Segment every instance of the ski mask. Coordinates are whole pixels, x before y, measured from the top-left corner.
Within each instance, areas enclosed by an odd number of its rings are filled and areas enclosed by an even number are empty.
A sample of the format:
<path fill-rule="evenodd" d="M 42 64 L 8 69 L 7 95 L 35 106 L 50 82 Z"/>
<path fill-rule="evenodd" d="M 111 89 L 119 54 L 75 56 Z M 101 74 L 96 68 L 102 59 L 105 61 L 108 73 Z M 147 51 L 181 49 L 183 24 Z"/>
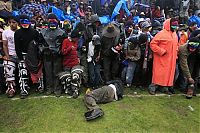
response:
<path fill-rule="evenodd" d="M 31 23 L 29 19 L 20 19 L 20 24 L 22 28 L 26 29 L 30 27 Z"/>
<path fill-rule="evenodd" d="M 53 30 L 57 28 L 58 26 L 58 21 L 55 19 L 48 19 L 48 27 Z"/>
<path fill-rule="evenodd" d="M 190 52 L 194 52 L 199 48 L 200 42 L 199 38 L 195 37 L 191 38 L 190 37 L 188 44 L 188 49 Z"/>
<path fill-rule="evenodd" d="M 47 18 L 48 20 L 48 28 L 52 29 L 53 30 L 57 28 L 59 24 L 59 22 L 55 14 L 51 13 L 50 13 Z"/>

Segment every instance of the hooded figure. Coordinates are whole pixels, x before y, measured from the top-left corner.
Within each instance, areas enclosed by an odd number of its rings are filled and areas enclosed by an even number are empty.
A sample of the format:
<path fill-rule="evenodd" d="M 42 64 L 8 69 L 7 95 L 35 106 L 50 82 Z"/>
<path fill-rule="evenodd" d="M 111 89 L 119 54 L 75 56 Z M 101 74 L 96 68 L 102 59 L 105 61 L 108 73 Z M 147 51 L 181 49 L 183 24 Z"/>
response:
<path fill-rule="evenodd" d="M 175 71 L 176 65 L 177 54 L 178 48 L 178 38 L 176 34 L 176 32 L 174 32 L 177 27 L 177 21 L 173 19 L 167 19 L 164 23 L 164 29 L 158 33 L 156 35 L 153 39 L 150 44 L 150 46 L 153 52 L 153 59 L 154 57 L 153 64 L 153 72 L 152 83 L 158 85 L 162 86 L 169 87 L 173 86 L 174 80 Z"/>

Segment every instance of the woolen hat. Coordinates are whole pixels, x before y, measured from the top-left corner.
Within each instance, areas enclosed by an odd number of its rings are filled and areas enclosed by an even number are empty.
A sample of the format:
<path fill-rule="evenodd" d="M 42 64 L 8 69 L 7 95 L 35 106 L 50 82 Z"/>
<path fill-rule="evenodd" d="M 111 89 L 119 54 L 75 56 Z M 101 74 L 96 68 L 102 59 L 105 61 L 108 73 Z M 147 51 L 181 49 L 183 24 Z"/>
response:
<path fill-rule="evenodd" d="M 80 38 L 81 36 L 81 32 L 80 32 L 77 30 L 73 30 L 71 33 L 70 37 L 73 38 Z"/>
<path fill-rule="evenodd" d="M 120 32 L 119 28 L 112 24 L 107 25 L 105 28 L 104 28 L 102 32 L 102 36 L 108 37 L 109 38 L 115 37 L 120 34 Z"/>

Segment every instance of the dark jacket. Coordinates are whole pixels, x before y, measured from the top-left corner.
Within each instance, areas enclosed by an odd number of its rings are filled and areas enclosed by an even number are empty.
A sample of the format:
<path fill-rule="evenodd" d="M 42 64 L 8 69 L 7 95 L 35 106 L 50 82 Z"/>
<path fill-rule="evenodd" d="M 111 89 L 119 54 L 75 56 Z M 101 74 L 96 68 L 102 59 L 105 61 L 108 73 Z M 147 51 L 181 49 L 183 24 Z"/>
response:
<path fill-rule="evenodd" d="M 32 41 L 28 44 L 29 46 L 27 50 L 27 54 L 25 60 L 26 65 L 28 69 L 31 73 L 37 73 L 40 67 L 41 63 L 40 61 L 41 61 L 40 55 L 39 54 L 39 50 L 37 42 L 33 40 L 34 41 Z"/>
<path fill-rule="evenodd" d="M 109 56 L 113 57 L 117 57 L 116 53 L 113 52 L 111 48 L 117 45 L 116 41 L 117 42 L 116 40 L 118 40 L 118 37 L 110 38 L 103 36 L 102 37 L 101 41 L 102 47 L 102 55 L 104 56 L 108 56 L 109 58 Z"/>
<path fill-rule="evenodd" d="M 124 49 L 126 54 L 126 58 L 130 60 L 131 61 L 138 61 L 141 57 L 141 50 L 139 44 L 138 38 L 137 36 L 133 36 L 131 37 L 126 39 Z"/>
<path fill-rule="evenodd" d="M 19 60 L 23 60 L 23 57 L 22 52 L 27 53 L 28 48 L 28 44 L 32 41 L 34 40 L 37 41 L 39 40 L 39 34 L 36 30 L 31 28 L 26 29 L 20 28 L 22 29 L 17 30 L 14 35 L 15 46 L 17 57 L 18 55 Z"/>
<path fill-rule="evenodd" d="M 41 30 L 41 33 L 45 41 L 45 43 L 43 43 L 43 46 L 48 48 L 52 54 L 60 54 L 61 46 L 63 41 L 66 36 L 65 32 L 62 29 L 58 28 L 54 30 L 49 29 L 45 29 Z"/>

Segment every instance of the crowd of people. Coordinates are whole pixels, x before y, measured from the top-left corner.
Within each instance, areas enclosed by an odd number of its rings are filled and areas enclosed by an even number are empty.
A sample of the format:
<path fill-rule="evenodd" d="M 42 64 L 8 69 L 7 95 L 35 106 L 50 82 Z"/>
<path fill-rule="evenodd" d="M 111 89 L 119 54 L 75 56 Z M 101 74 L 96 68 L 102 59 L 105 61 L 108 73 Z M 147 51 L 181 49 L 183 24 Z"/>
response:
<path fill-rule="evenodd" d="M 43 0 L 17 1 L 1 0 L 0 17 L 0 93 L 6 93 L 8 97 L 14 97 L 19 90 L 20 92 L 20 97 L 25 98 L 29 95 L 30 88 L 34 88 L 41 93 L 45 92 L 46 96 L 54 93 L 58 98 L 64 92 L 76 98 L 79 95 L 81 86 L 97 90 L 103 85 L 107 85 L 115 90 L 110 97 L 112 100 L 116 99 L 116 87 L 110 83 L 121 80 L 124 85 L 128 87 L 135 86 L 141 88 L 147 88 L 150 94 L 155 95 L 158 90 L 170 95 L 175 93 L 174 89 L 179 89 L 185 93 L 189 99 L 195 94 L 195 90 L 199 88 L 200 84 L 200 28 L 200 6 L 200 1 L 196 0 L 137 0 L 133 1 L 129 0 L 90 1 L 86 0 L 69 0 L 53 1 Z M 22 12 L 23 4 L 36 5 L 40 7 L 38 10 L 30 8 L 31 13 Z M 105 16 L 109 16 L 113 20 L 106 23 L 101 20 Z M 54 9 L 61 11 L 65 17 L 60 18 Z M 12 10 L 19 10 L 19 15 L 13 15 Z M 116 9 L 120 2 L 123 4 L 116 14 Z M 100 91 L 95 91 L 101 97 Z M 86 96 L 94 94 L 89 92 Z M 106 90 L 105 87 L 100 89 Z"/>

